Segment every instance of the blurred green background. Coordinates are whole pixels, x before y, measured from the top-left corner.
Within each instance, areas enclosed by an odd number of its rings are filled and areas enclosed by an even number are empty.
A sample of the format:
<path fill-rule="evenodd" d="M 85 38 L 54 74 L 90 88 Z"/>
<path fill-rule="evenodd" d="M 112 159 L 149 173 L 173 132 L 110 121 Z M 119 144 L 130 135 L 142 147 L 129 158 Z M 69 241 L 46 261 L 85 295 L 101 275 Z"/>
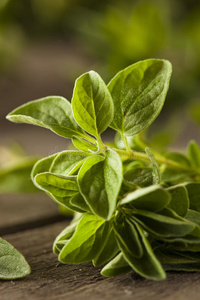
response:
<path fill-rule="evenodd" d="M 32 137 L 43 137 L 44 145 L 48 143 L 53 152 L 57 140 L 49 139 L 49 135 L 37 129 L 24 129 L 23 125 L 14 125 L 5 120 L 5 115 L 17 106 L 31 100 L 54 94 L 64 96 L 70 100 L 75 79 L 83 73 L 91 69 L 98 72 L 107 83 L 116 72 L 133 63 L 148 58 L 160 58 L 169 59 L 173 65 L 173 75 L 165 106 L 162 113 L 152 127 L 152 131 L 156 133 L 152 138 L 156 144 L 162 140 L 172 142 L 176 140 L 179 144 L 187 142 L 189 137 L 199 139 L 199 132 L 193 124 L 200 124 L 200 2 L 193 0 L 134 0 L 50 0 L 0 0 L 0 97 L 1 101 L 0 120 L 1 130 L 0 135 L 1 143 L 7 142 L 9 136 L 13 136 L 23 144 L 23 140 L 27 132 L 31 132 Z M 25 146 L 28 152 L 32 152 L 33 144 L 29 140 Z M 41 143 L 34 144 L 35 151 L 41 153 Z M 66 146 L 64 141 L 59 144 L 61 148 Z"/>

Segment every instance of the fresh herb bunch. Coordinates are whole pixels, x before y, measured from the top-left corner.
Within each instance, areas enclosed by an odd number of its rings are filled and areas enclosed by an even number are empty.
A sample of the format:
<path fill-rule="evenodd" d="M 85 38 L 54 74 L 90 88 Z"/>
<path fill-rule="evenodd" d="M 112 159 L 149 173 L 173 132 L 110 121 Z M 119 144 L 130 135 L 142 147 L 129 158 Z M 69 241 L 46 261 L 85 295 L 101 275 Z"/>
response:
<path fill-rule="evenodd" d="M 71 138 L 74 145 L 77 149 L 60 152 L 40 160 L 35 165 L 32 171 L 32 180 L 38 188 L 44 191 L 59 204 L 76 212 L 72 222 L 55 240 L 53 249 L 61 262 L 77 264 L 91 261 L 96 266 L 104 266 L 101 272 L 103 276 L 115 276 L 133 270 L 145 278 L 156 280 L 165 280 L 167 270 L 200 271 L 200 147 L 193 141 L 189 143 L 187 156 L 179 153 L 159 154 L 144 143 L 140 133 L 148 127 L 159 114 L 164 103 L 169 84 L 172 69 L 169 61 L 156 59 L 149 59 L 132 65 L 118 73 L 107 86 L 98 74 L 93 71 L 84 74 L 76 80 L 72 100 L 72 105 L 63 97 L 52 96 L 33 101 L 21 106 L 10 113 L 7 118 L 13 122 L 33 124 L 47 128 L 59 135 L 66 138 Z M 109 126 L 117 132 L 115 142 L 107 145 L 102 142 L 101 133 L 106 130 Z"/>

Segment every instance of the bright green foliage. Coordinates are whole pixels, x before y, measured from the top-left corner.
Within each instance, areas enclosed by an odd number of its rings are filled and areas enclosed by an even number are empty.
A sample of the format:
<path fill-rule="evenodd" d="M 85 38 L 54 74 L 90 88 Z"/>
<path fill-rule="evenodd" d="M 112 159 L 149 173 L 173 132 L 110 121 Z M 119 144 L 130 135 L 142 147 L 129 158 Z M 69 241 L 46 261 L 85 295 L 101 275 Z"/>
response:
<path fill-rule="evenodd" d="M 120 205 L 122 206 L 126 205 L 128 207 L 138 209 L 151 211 L 155 212 L 160 210 L 167 206 L 170 202 L 170 196 L 168 192 L 161 186 L 157 185 L 152 185 L 152 186 L 141 189 L 137 189 L 137 190 L 131 193 L 130 193 L 124 198 L 120 201 Z"/>
<path fill-rule="evenodd" d="M 115 276 L 134 271 L 146 278 L 154 280 L 163 280 L 166 276 L 165 270 L 183 270 L 187 271 L 200 270 L 200 148 L 194 141 L 189 144 L 187 154 L 173 153 L 158 153 L 143 141 L 143 133 L 137 134 L 149 126 L 158 115 L 164 103 L 171 74 L 171 65 L 167 60 L 149 59 L 132 65 L 118 73 L 110 82 L 107 87 L 99 75 L 93 71 L 84 74 L 77 79 L 75 86 L 71 105 L 68 101 L 61 97 L 49 97 L 31 102 L 13 111 L 7 117 L 12 121 L 30 123 L 45 127 L 66 138 L 71 138 L 73 143 L 77 150 L 70 150 L 61 152 L 40 160 L 36 163 L 32 171 L 32 179 L 36 186 L 47 193 L 53 200 L 75 212 L 74 218 L 69 226 L 61 232 L 54 242 L 53 251 L 59 256 L 59 260 L 64 263 L 78 263 L 92 262 L 94 266 L 104 266 L 100 274 L 106 276 Z M 100 135 L 109 126 L 117 131 L 114 143 L 104 144 Z"/>
<path fill-rule="evenodd" d="M 102 245 L 105 237 L 106 237 L 109 230 L 110 224 L 101 218 L 96 216 L 92 214 L 85 213 L 81 219 L 73 236 L 68 240 L 66 244 L 62 249 L 59 255 L 59 261 L 67 263 L 77 263 L 86 262 L 90 261 L 96 257 L 100 250 L 99 245 Z"/>
<path fill-rule="evenodd" d="M 168 87 L 171 74 L 171 65 L 168 61 L 151 59 L 136 63 L 120 72 L 110 81 L 108 88 L 113 98 L 115 110 L 114 118 L 111 127 L 128 136 L 131 136 L 141 131 L 149 126 L 153 122 L 160 112 L 164 103 Z"/>
<path fill-rule="evenodd" d="M 160 263 L 157 259 L 153 252 L 153 251 L 146 237 L 145 236 L 143 229 L 141 228 L 139 224 L 132 222 L 132 225 L 135 226 L 135 231 L 136 229 L 138 233 L 138 237 L 141 243 L 142 247 L 142 256 L 138 258 L 133 255 L 134 254 L 129 252 L 125 249 L 121 248 L 121 250 L 125 258 L 131 267 L 139 274 L 147 278 L 155 280 L 161 280 L 165 279 L 166 275 Z"/>
<path fill-rule="evenodd" d="M 6 241 L 4 239 L 0 238 L 0 279 L 9 280 L 11 280 L 21 278 L 27 276 L 31 271 L 30 267 L 21 253 L 20 253 L 10 244 Z"/>
<path fill-rule="evenodd" d="M 49 169 L 52 173 L 54 173 L 62 175 L 71 175 L 75 173 L 80 167 L 83 163 L 86 158 L 88 157 L 88 153 L 77 151 L 63 151 L 56 156 L 51 165 Z"/>
<path fill-rule="evenodd" d="M 107 219 L 111 218 L 116 206 L 117 198 L 121 186 L 122 178 L 122 166 L 120 158 L 118 154 L 112 150 L 107 150 L 105 153 L 105 157 L 99 156 L 93 156 L 87 159 L 82 167 L 79 172 L 78 177 L 78 181 L 81 192 L 92 211 L 103 218 Z"/>
<path fill-rule="evenodd" d="M 89 133 L 94 136 L 98 139 L 100 134 L 108 127 L 112 120 L 114 111 L 112 98 L 104 82 L 98 74 L 94 71 L 90 71 L 89 73 L 84 74 L 76 80 L 72 101 L 72 106 L 73 112 L 75 119 L 80 126 Z"/>
<path fill-rule="evenodd" d="M 75 121 L 72 112 L 71 105 L 66 99 L 62 97 L 53 96 L 51 97 L 46 97 L 38 100 L 32 101 L 12 111 L 7 117 L 10 121 L 18 123 L 26 123 L 44 127 L 51 130 L 57 134 L 64 137 L 69 138 L 75 135 L 79 136 L 83 136 L 84 134 L 83 130 L 81 129 Z"/>
<path fill-rule="evenodd" d="M 97 146 L 93 144 L 82 138 L 74 136 L 73 138 L 72 136 L 72 141 L 75 147 L 80 150 L 83 151 L 95 152 L 99 150 L 98 149 Z"/>
<path fill-rule="evenodd" d="M 125 259 L 122 253 L 122 252 L 119 254 L 112 260 L 102 269 L 101 273 L 103 276 L 110 277 L 121 275 L 123 274 L 131 271 L 131 267 Z"/>
<path fill-rule="evenodd" d="M 173 186 L 169 188 L 168 189 L 171 195 L 171 200 L 168 206 L 170 208 L 180 216 L 184 217 L 187 213 L 189 208 L 189 200 L 187 190 L 184 186 L 178 185 L 177 186 Z"/>

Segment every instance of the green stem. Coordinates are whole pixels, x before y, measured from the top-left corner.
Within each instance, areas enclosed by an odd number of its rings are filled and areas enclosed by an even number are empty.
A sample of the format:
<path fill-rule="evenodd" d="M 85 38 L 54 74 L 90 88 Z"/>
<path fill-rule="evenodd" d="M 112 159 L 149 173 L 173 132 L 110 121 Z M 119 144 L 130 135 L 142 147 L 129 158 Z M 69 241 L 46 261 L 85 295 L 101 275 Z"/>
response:
<path fill-rule="evenodd" d="M 198 169 L 194 169 L 180 164 L 171 160 L 167 159 L 163 156 L 159 154 L 155 153 L 154 152 L 154 156 L 156 160 L 159 164 L 163 164 L 170 168 L 174 169 L 178 169 L 184 171 L 190 172 L 194 172 L 196 174 L 200 174 L 200 170 Z M 122 159 L 122 160 L 131 159 L 143 161 L 148 162 L 150 162 L 150 160 L 146 154 L 144 153 L 132 150 L 129 151 L 117 149 L 114 148 L 113 150 L 114 150 L 119 154 Z"/>
<path fill-rule="evenodd" d="M 105 144 L 103 143 L 100 135 L 97 136 L 98 150 L 99 152 L 103 150 L 104 152 L 106 148 L 107 148 Z"/>
<path fill-rule="evenodd" d="M 128 143 L 127 137 L 121 133 L 122 138 L 125 148 L 129 151 L 131 151 L 131 149 Z"/>

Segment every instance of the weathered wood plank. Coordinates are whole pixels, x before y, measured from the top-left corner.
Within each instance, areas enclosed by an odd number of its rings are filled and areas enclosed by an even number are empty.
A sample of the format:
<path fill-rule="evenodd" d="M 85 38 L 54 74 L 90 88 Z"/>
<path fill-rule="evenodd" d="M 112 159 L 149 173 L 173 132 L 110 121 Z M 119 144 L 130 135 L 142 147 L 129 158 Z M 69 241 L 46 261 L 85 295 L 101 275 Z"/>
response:
<path fill-rule="evenodd" d="M 68 222 L 62 222 L 44 227 L 26 231 L 12 235 L 3 236 L 19 249 L 26 257 L 32 268 L 32 274 L 22 280 L 7 282 L 1 281 L 0 286 L 0 299 L 4 300 L 11 299 L 19 300 L 24 299 L 67 299 L 80 300 L 88 297 L 95 300 L 110 299 L 134 299 L 141 300 L 145 299 L 154 300 L 163 299 L 170 300 L 174 299 L 179 300 L 188 300 L 190 296 L 193 299 L 199 299 L 200 285 L 200 273 L 179 273 L 172 272 L 168 273 L 167 280 L 160 282 L 155 282 L 143 279 L 135 273 L 130 273 L 124 276 L 113 278 L 105 278 L 100 275 L 99 269 L 87 264 L 73 265 L 64 265 L 59 263 L 56 256 L 52 252 L 52 244 L 55 237 L 65 226 Z"/>
<path fill-rule="evenodd" d="M 51 223 L 57 220 L 63 220 L 58 211 L 58 205 L 53 202 L 45 193 L 37 193 L 39 194 L 25 195 L 14 195 L 6 194 L 0 195 L 0 235 L 8 233 L 12 233 L 27 229 L 36 227 Z"/>

